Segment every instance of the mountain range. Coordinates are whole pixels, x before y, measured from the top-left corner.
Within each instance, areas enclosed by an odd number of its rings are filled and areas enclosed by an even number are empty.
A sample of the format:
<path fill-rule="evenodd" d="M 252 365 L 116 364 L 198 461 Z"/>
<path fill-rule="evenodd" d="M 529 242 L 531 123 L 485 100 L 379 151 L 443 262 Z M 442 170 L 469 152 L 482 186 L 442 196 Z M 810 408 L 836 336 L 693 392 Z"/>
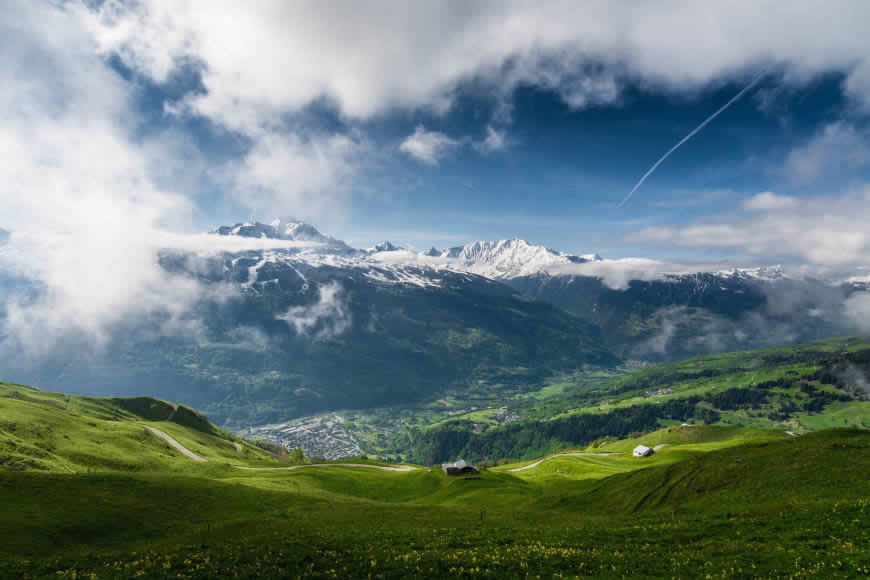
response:
<path fill-rule="evenodd" d="M 197 278 L 203 284 L 236 286 L 238 296 L 222 303 L 203 303 L 195 314 L 203 329 L 196 341 L 132 327 L 114 340 L 99 360 L 83 360 L 73 347 L 15 379 L 81 394 L 119 396 L 145 392 L 199 407 L 219 424 L 232 427 L 259 425 L 331 409 L 372 407 L 418 403 L 481 384 L 494 389 L 535 387 L 556 373 L 575 371 L 589 365 L 608 368 L 626 359 L 671 360 L 698 353 L 742 349 L 816 338 L 844 331 L 843 299 L 859 287 L 791 278 L 779 267 L 693 273 L 662 272 L 648 279 L 628 279 L 621 285 L 610 285 L 600 270 L 616 263 L 596 254 L 572 255 L 514 239 L 478 242 L 442 250 L 409 251 L 387 241 L 368 249 L 356 249 L 296 219 L 278 219 L 270 223 L 248 222 L 217 228 L 212 235 L 310 242 L 304 246 L 227 252 L 205 258 L 169 248 L 160 254 L 160 265 L 169 272 Z"/>
<path fill-rule="evenodd" d="M 355 250 L 305 224 L 286 220 L 276 220 L 287 232 L 304 231 L 304 236 L 289 234 L 284 239 L 304 241 L 322 241 L 321 247 L 260 253 L 242 282 L 252 288 L 281 283 L 275 276 L 280 269 L 276 264 L 338 267 L 383 283 L 404 286 L 437 287 L 451 274 L 477 276 L 502 283 L 525 297 L 548 303 L 600 327 L 605 346 L 619 356 L 658 360 L 674 360 L 695 354 L 752 348 L 816 339 L 841 332 L 854 331 L 842 306 L 851 294 L 868 289 L 858 276 L 846 281 L 791 277 L 780 265 L 692 272 L 685 269 L 670 271 L 657 262 L 653 268 L 643 266 L 653 261 L 638 259 L 606 260 L 596 253 L 574 255 L 535 245 L 520 239 L 475 242 L 462 246 L 413 252 L 386 241 L 366 250 Z M 260 237 L 264 224 L 249 223 L 219 229 L 216 234 Z M 616 272 L 616 284 L 609 277 Z"/>

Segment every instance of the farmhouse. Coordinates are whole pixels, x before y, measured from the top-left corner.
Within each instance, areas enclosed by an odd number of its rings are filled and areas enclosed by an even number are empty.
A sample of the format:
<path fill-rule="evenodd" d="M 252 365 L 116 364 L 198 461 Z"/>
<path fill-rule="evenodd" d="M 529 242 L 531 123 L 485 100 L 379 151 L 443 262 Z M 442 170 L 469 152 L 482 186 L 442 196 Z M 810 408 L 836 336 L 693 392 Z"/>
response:
<path fill-rule="evenodd" d="M 638 445 L 633 451 L 633 457 L 646 457 L 651 455 L 655 452 L 652 448 L 642 445 Z"/>
<path fill-rule="evenodd" d="M 457 475 L 478 473 L 478 470 L 472 465 L 459 458 L 455 463 L 448 463 L 442 464 L 442 470 L 447 475 Z"/>

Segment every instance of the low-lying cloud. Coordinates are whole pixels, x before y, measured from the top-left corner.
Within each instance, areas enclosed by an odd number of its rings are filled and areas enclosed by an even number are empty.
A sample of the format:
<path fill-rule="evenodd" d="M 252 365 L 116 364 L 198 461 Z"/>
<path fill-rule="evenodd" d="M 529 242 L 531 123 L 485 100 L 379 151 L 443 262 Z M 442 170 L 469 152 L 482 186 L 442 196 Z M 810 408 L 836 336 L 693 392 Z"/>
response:
<path fill-rule="evenodd" d="M 818 266 L 832 266 L 863 265 L 870 255 L 870 238 L 866 226 L 870 217 L 870 190 L 865 189 L 841 196 L 807 197 L 798 198 L 765 192 L 745 200 L 740 211 L 711 220 L 703 220 L 680 227 L 650 227 L 627 237 L 627 241 L 635 243 L 650 243 L 690 248 L 732 248 L 751 254 L 768 257 L 795 257 Z"/>
<path fill-rule="evenodd" d="M 316 302 L 306 305 L 290 307 L 285 313 L 275 318 L 285 321 L 299 336 L 310 337 L 316 340 L 324 340 L 337 337 L 350 329 L 352 325 L 352 317 L 348 297 L 340 283 L 335 281 L 322 285 L 318 290 L 318 298 Z"/>

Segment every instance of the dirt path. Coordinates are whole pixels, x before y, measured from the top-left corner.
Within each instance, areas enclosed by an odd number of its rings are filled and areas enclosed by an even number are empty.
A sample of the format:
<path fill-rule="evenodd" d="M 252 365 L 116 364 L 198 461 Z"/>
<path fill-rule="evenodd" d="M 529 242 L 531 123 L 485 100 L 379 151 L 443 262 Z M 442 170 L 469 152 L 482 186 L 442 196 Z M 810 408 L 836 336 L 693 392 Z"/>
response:
<path fill-rule="evenodd" d="M 263 468 L 230 465 L 237 469 L 256 471 L 270 471 L 283 470 L 287 471 L 301 468 L 314 467 L 326 467 L 337 466 L 358 467 L 373 468 L 388 471 L 401 472 L 414 471 L 416 468 L 412 466 L 400 466 L 396 467 L 365 464 L 349 463 L 324 463 L 320 464 L 311 464 L 282 467 L 261 467 Z M 177 450 L 194 461 L 203 462 L 208 462 L 209 460 L 195 454 L 169 435 L 161 430 L 145 424 L 141 425 L 163 439 Z"/>
<path fill-rule="evenodd" d="M 208 459 L 199 456 L 189 450 L 169 435 L 161 430 L 147 425 L 141 425 L 163 439 L 170 445 L 183 454 L 193 460 L 199 462 L 208 462 Z"/>
<path fill-rule="evenodd" d="M 400 466 L 396 467 L 365 464 L 347 463 L 319 463 L 317 464 L 310 464 L 281 467 L 265 467 L 261 468 L 232 465 L 232 467 L 239 469 L 255 471 L 275 471 L 282 470 L 287 471 L 301 468 L 342 466 L 353 467 L 373 468 L 388 471 L 401 472 L 414 471 L 416 468 L 412 466 Z"/>
<path fill-rule="evenodd" d="M 528 465 L 507 470 L 509 472 L 517 472 L 522 471 L 536 467 L 542 463 L 551 459 L 562 457 L 585 456 L 606 456 L 615 455 L 619 453 L 601 453 L 579 452 L 567 453 L 558 454 L 543 458 L 533 463 Z"/>

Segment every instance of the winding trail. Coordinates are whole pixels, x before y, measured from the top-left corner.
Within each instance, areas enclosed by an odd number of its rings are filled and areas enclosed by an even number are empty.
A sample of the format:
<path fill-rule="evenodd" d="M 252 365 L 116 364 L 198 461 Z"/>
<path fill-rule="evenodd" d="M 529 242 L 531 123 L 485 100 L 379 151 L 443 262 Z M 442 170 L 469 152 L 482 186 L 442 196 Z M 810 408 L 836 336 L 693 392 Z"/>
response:
<path fill-rule="evenodd" d="M 372 468 L 386 471 L 401 472 L 415 471 L 416 467 L 404 465 L 395 467 L 353 463 L 320 463 L 318 464 L 311 464 L 282 467 L 251 467 L 235 465 L 230 466 L 237 469 L 256 471 L 288 471 L 301 468 L 316 467 L 324 467 L 339 466 Z M 174 448 L 192 460 L 199 462 L 208 462 L 209 460 L 199 456 L 189 450 L 172 437 L 163 431 L 154 427 L 142 424 L 142 426 L 163 439 Z"/>
<path fill-rule="evenodd" d="M 198 462 L 208 462 L 208 459 L 199 456 L 186 448 L 176 440 L 166 433 L 159 429 L 143 424 L 142 426 L 163 439 L 174 448 L 191 459 Z"/>
<path fill-rule="evenodd" d="M 356 467 L 373 468 L 388 471 L 401 472 L 414 471 L 416 468 L 412 466 L 400 466 L 396 467 L 365 464 L 349 463 L 320 463 L 316 464 L 309 464 L 281 467 L 251 467 L 232 465 L 232 467 L 239 469 L 255 471 L 278 471 L 282 470 L 287 471 L 303 468 L 316 467 L 328 467 L 337 466 Z"/>
<path fill-rule="evenodd" d="M 535 462 L 525 466 L 509 469 L 506 471 L 511 472 L 518 472 L 533 468 L 538 466 L 544 462 L 555 458 L 562 457 L 585 456 L 603 456 L 618 455 L 619 453 L 614 452 L 610 453 L 602 452 L 603 453 L 581 452 L 575 452 L 573 453 L 562 453 L 543 458 Z"/>

